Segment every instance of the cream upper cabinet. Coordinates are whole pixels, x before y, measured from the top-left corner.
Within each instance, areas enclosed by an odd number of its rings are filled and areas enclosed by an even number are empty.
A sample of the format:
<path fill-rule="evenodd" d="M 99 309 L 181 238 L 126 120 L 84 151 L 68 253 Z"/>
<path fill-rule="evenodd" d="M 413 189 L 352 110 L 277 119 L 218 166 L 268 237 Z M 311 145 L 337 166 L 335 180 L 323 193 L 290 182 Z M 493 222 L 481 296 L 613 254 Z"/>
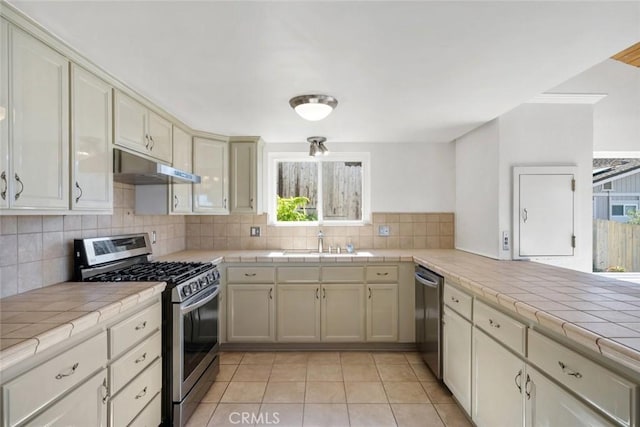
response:
<path fill-rule="evenodd" d="M 320 283 L 310 284 L 278 284 L 277 289 L 277 337 L 278 341 L 289 342 L 313 342 L 320 341 Z"/>
<path fill-rule="evenodd" d="M 8 116 L 9 112 L 8 105 L 8 25 L 4 19 L 0 19 L 0 209 L 8 208 L 8 193 L 9 165 L 8 152 L 9 148 L 8 123 Z"/>
<path fill-rule="evenodd" d="M 48 209 L 67 210 L 69 206 L 69 63 L 64 57 L 38 40 L 19 29 L 9 25 L 10 54 L 9 59 L 9 86 L 8 115 L 6 119 L 10 124 L 9 157 L 9 167 L 6 174 L 8 190 L 6 196 L 10 208 Z"/>
<path fill-rule="evenodd" d="M 322 285 L 321 292 L 322 303 L 321 314 L 321 337 L 323 341 L 334 341 L 361 342 L 365 340 L 365 290 L 363 284 L 328 284 Z"/>
<path fill-rule="evenodd" d="M 107 83 L 81 68 L 74 65 L 71 70 L 72 74 L 71 83 L 71 158 L 72 165 L 71 172 L 71 209 L 104 210 L 112 210 L 113 179 L 112 168 L 113 157 L 112 152 L 112 88 Z"/>
<path fill-rule="evenodd" d="M 366 312 L 366 335 L 367 341 L 398 341 L 398 284 L 368 284 L 367 289 Z"/>
<path fill-rule="evenodd" d="M 252 342 L 273 342 L 275 338 L 275 292 L 273 284 L 243 284 L 239 285 L 227 285 L 227 340 L 231 342 L 235 341 Z"/>
<path fill-rule="evenodd" d="M 200 184 L 194 184 L 193 189 L 193 210 L 198 213 L 221 214 L 229 214 L 228 199 L 229 188 L 228 183 L 228 143 L 226 140 L 195 137 L 193 143 L 193 165 L 194 173 L 201 176 L 202 180 Z"/>
<path fill-rule="evenodd" d="M 115 123 L 115 144 L 135 151 L 168 163 L 172 163 L 172 124 L 167 121 L 132 98 L 116 90 L 114 111 Z"/>
<path fill-rule="evenodd" d="M 442 323 L 443 335 L 442 345 L 443 347 L 443 380 L 466 412 L 471 414 L 471 341 L 472 327 L 471 323 L 455 312 L 446 306 L 443 311 Z"/>
<path fill-rule="evenodd" d="M 188 172 L 193 171 L 192 148 L 192 136 L 179 127 L 173 126 L 173 166 L 178 169 Z M 192 185 L 183 183 L 171 183 L 171 213 L 192 213 Z"/>
<path fill-rule="evenodd" d="M 231 213 L 261 213 L 258 207 L 259 197 L 258 193 L 260 177 L 260 160 L 262 149 L 262 142 L 259 138 L 249 141 L 232 139 L 230 142 L 230 169 Z"/>

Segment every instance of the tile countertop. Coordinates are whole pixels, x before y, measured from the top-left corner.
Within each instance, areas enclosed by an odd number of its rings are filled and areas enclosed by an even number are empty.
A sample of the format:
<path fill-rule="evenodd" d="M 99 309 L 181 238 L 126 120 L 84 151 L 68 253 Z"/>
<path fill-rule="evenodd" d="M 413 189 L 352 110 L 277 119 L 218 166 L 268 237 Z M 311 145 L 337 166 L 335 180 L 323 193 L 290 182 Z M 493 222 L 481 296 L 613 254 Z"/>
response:
<path fill-rule="evenodd" d="M 371 250 L 351 256 L 345 254 L 335 255 L 292 254 L 287 256 L 275 251 L 217 251 L 195 250 L 181 252 L 164 256 L 162 260 L 258 263 L 281 262 L 395 262 L 404 261 L 420 263 L 442 275 L 449 281 L 510 311 L 517 313 L 531 321 L 554 331 L 640 373 L 640 285 L 600 276 L 528 261 L 501 261 L 456 250 L 415 250 Z"/>
<path fill-rule="evenodd" d="M 165 282 L 138 282 L 90 283 L 66 282 L 0 299 L 0 372 L 10 366 L 67 339 L 71 336 L 112 318 L 120 313 L 161 293 L 165 287 Z"/>

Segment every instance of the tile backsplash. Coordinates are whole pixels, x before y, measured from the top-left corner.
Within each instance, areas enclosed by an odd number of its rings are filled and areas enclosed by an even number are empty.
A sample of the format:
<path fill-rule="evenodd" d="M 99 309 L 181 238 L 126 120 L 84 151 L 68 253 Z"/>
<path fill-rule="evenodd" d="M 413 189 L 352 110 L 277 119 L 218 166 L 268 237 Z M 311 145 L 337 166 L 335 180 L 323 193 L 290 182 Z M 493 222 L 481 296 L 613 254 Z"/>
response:
<path fill-rule="evenodd" d="M 134 215 L 134 187 L 126 184 L 114 183 L 114 207 L 112 215 L 0 216 L 0 298 L 72 279 L 73 273 L 73 239 L 144 232 L 156 231 L 157 241 L 153 248 L 154 257 L 185 249 L 186 244 L 185 216 L 153 215 Z"/>
<path fill-rule="evenodd" d="M 218 250 L 253 249 L 316 249 L 318 244 L 317 235 L 321 229 L 324 234 L 324 248 L 340 246 L 343 250 L 350 241 L 356 249 L 450 249 L 454 247 L 454 213 L 373 213 L 372 224 L 360 226 L 281 226 L 267 225 L 267 215 L 190 216 L 186 216 L 186 237 L 188 249 L 214 249 Z M 389 226 L 389 236 L 378 236 L 378 230 L 381 225 Z M 253 225 L 260 227 L 260 237 L 250 237 L 250 229 Z"/>

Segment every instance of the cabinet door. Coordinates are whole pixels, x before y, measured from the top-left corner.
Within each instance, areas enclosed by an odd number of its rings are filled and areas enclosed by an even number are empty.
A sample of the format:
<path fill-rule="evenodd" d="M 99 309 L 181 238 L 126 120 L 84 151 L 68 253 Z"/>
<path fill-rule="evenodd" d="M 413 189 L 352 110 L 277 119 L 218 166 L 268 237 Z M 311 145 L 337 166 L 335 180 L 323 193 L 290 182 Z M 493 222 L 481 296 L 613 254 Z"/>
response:
<path fill-rule="evenodd" d="M 193 159 L 194 173 L 201 176 L 202 180 L 201 184 L 194 184 L 194 212 L 228 214 L 228 143 L 223 140 L 217 140 L 195 137 L 193 147 Z"/>
<path fill-rule="evenodd" d="M 12 112 L 10 119 L 12 126 L 10 149 L 11 153 L 11 173 L 7 178 L 10 183 L 9 203 L 15 208 L 69 209 L 69 63 L 65 58 L 52 49 L 17 28 L 10 27 L 11 53 L 10 63 L 11 71 L 9 104 Z"/>
<path fill-rule="evenodd" d="M 445 308 L 443 315 L 443 380 L 466 412 L 471 414 L 471 335 L 472 327 L 469 322 L 456 313 Z"/>
<path fill-rule="evenodd" d="M 277 285 L 277 337 L 278 341 L 287 342 L 293 342 L 320 341 L 320 284 L 293 284 L 289 285 Z"/>
<path fill-rule="evenodd" d="M 274 285 L 270 284 L 260 285 L 227 285 L 227 292 L 228 298 L 227 315 L 228 341 L 259 342 L 271 342 L 275 340 L 275 318 Z"/>
<path fill-rule="evenodd" d="M 367 289 L 366 320 L 367 328 L 366 333 L 367 341 L 397 341 L 398 337 L 398 284 L 368 284 Z"/>
<path fill-rule="evenodd" d="M 172 161 L 172 124 L 168 121 L 156 114 L 148 110 L 148 124 L 149 146 L 149 151 L 151 156 L 170 164 Z"/>
<path fill-rule="evenodd" d="M 91 426 L 102 427 L 107 425 L 107 407 L 106 403 L 108 394 L 106 369 L 102 369 L 100 372 L 92 377 L 72 392 L 68 394 L 55 404 L 24 425 L 31 426 L 49 426 L 53 427 L 57 426 L 61 427 L 72 426 Z"/>
<path fill-rule="evenodd" d="M 9 149 L 8 130 L 9 117 L 8 98 L 8 25 L 6 21 L 0 18 L 0 209 L 8 208 L 9 193 L 8 189 L 9 171 L 8 167 L 9 165 L 8 153 Z"/>
<path fill-rule="evenodd" d="M 192 139 L 190 135 L 180 128 L 174 126 L 173 131 L 173 163 L 174 167 L 187 172 L 192 172 Z M 171 183 L 171 213 L 192 213 L 192 185 L 183 183 Z"/>
<path fill-rule="evenodd" d="M 112 170 L 112 87 L 92 74 L 75 65 L 72 67 L 71 104 L 71 147 L 72 163 L 71 192 L 72 198 L 71 203 L 72 209 L 95 209 L 110 210 L 112 206 L 112 195 L 113 191 Z"/>
<path fill-rule="evenodd" d="M 524 383 L 524 362 L 503 347 L 479 329 L 475 328 L 473 332 L 473 364 L 472 368 L 473 376 L 473 402 L 472 406 L 473 410 L 472 419 L 478 427 L 515 427 L 524 425 L 524 415 L 522 387 Z"/>
<path fill-rule="evenodd" d="M 523 391 L 525 391 L 526 427 L 569 426 L 584 426 L 595 427 L 614 426 L 614 424 L 608 421 L 548 379 L 532 367 L 527 366 Z"/>
<path fill-rule="evenodd" d="M 126 147 L 144 154 L 149 154 L 148 148 L 150 144 L 149 137 L 146 130 L 147 126 L 147 111 L 145 107 L 133 99 L 120 92 L 116 91 L 114 101 L 114 112 L 115 144 Z"/>
<path fill-rule="evenodd" d="M 230 170 L 231 174 L 231 213 L 255 213 L 257 203 L 257 148 L 256 143 L 250 142 L 232 142 L 230 158 L 231 162 Z"/>
<path fill-rule="evenodd" d="M 360 342 L 365 340 L 365 288 L 363 284 L 332 284 L 321 286 L 322 297 L 321 320 L 321 337 L 323 341 L 337 341 Z"/>

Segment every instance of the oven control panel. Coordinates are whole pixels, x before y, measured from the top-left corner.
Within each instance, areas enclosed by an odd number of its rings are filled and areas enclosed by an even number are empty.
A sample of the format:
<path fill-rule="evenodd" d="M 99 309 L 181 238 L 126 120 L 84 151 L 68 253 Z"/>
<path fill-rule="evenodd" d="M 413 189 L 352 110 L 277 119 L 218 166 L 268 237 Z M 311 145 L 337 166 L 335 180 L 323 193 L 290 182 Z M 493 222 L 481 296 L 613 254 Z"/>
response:
<path fill-rule="evenodd" d="M 181 302 L 194 295 L 214 285 L 219 284 L 220 277 L 220 273 L 216 266 L 214 268 L 198 275 L 176 286 L 173 291 L 172 300 L 174 302 Z"/>

